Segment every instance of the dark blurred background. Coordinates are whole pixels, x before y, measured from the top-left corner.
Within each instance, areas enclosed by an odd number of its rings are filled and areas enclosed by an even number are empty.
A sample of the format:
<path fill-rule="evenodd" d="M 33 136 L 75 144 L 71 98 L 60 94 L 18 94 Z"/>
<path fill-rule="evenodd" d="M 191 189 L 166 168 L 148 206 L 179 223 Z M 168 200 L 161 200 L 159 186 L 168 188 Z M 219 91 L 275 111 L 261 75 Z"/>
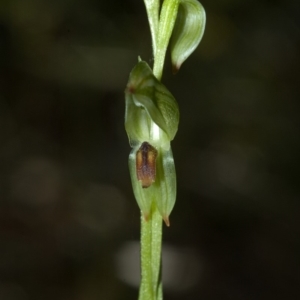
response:
<path fill-rule="evenodd" d="M 59 0 L 1 0 L 0 5 L 0 300 L 50 299 L 67 300 L 117 300 L 136 299 L 139 280 L 139 212 L 132 193 L 127 163 L 130 149 L 124 127 L 124 91 L 130 71 L 137 61 L 138 55 L 152 64 L 150 35 L 143 1 Z M 171 217 L 171 228 L 164 227 L 164 288 L 166 300 L 187 299 L 220 300 L 300 299 L 300 253 L 299 154 L 300 146 L 299 97 L 300 81 L 299 36 L 300 5 L 298 0 L 275 1 L 257 0 L 202 0 L 207 13 L 207 28 L 199 48 L 184 64 L 178 75 L 173 77 L 168 57 L 162 80 L 178 100 L 181 114 L 179 131 L 172 144 L 178 176 L 178 199 Z"/>

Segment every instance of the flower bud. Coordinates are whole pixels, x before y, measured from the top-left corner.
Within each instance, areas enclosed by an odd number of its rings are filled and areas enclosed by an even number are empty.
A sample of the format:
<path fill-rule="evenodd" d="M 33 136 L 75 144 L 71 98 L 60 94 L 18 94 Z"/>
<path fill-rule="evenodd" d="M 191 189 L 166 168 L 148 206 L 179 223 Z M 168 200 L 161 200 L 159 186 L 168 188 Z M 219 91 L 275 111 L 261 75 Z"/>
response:
<path fill-rule="evenodd" d="M 181 0 L 179 5 L 177 19 L 174 28 L 171 40 L 171 57 L 173 68 L 173 72 L 176 73 L 180 68 L 182 64 L 190 55 L 196 48 L 200 42 L 203 36 L 205 27 L 206 20 L 206 16 L 205 11 L 202 5 L 196 0 Z"/>

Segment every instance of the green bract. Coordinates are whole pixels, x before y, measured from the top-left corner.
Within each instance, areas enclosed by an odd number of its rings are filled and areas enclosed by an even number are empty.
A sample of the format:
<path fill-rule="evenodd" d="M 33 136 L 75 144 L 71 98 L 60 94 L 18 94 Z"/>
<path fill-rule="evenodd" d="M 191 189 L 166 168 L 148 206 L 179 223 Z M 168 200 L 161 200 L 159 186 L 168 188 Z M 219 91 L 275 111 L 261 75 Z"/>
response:
<path fill-rule="evenodd" d="M 125 122 L 125 127 L 129 138 L 130 144 L 133 148 L 129 157 L 129 168 L 135 197 L 140 208 L 145 218 L 149 216 L 153 201 L 168 226 L 169 223 L 168 218 L 174 206 L 176 198 L 176 178 L 175 167 L 170 142 L 174 137 L 177 131 L 179 119 L 179 113 L 178 106 L 175 99 L 165 86 L 156 79 L 146 62 L 140 61 L 132 70 L 125 92 L 126 105 Z"/>
<path fill-rule="evenodd" d="M 180 68 L 182 64 L 190 55 L 196 48 L 200 42 L 203 36 L 205 27 L 206 20 L 206 16 L 205 11 L 202 5 L 196 0 L 180 0 L 177 18 L 173 32 L 171 40 L 171 55 L 173 70 L 176 73 Z"/>

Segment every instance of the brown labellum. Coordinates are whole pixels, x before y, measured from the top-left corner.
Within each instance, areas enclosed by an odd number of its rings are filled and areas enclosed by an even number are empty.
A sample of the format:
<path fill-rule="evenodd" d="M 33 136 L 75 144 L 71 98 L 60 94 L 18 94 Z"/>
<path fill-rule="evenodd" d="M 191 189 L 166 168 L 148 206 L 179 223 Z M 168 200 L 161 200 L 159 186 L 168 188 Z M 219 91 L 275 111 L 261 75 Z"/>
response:
<path fill-rule="evenodd" d="M 136 167 L 137 179 L 142 182 L 141 183 L 143 188 L 148 188 L 154 181 L 155 183 L 156 171 L 156 164 L 157 150 L 147 142 L 143 142 L 136 154 Z"/>

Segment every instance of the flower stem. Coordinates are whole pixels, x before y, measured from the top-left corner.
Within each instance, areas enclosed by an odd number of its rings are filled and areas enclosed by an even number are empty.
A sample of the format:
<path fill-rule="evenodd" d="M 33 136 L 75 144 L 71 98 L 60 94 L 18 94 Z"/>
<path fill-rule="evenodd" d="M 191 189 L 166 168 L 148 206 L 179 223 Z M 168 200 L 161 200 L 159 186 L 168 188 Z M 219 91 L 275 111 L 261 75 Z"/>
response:
<path fill-rule="evenodd" d="M 146 8 L 148 20 L 150 26 L 150 30 L 152 39 L 152 43 L 153 53 L 156 53 L 157 40 L 157 36 L 159 23 L 159 14 L 160 0 L 144 0 L 144 1 Z"/>
<path fill-rule="evenodd" d="M 153 204 L 149 220 L 145 220 L 143 214 L 141 217 L 141 261 L 142 279 L 139 294 L 139 300 L 162 300 L 162 293 L 161 270 L 161 256 L 162 234 L 162 218 L 157 209 L 154 203 Z"/>
<path fill-rule="evenodd" d="M 153 74 L 158 78 L 156 79 L 161 80 L 163 71 L 165 56 L 169 42 L 175 23 L 177 15 L 179 3 L 179 0 L 164 0 L 162 6 L 161 12 L 159 20 L 158 33 L 156 37 L 156 42 L 157 46 L 154 55 L 154 61 Z"/>

